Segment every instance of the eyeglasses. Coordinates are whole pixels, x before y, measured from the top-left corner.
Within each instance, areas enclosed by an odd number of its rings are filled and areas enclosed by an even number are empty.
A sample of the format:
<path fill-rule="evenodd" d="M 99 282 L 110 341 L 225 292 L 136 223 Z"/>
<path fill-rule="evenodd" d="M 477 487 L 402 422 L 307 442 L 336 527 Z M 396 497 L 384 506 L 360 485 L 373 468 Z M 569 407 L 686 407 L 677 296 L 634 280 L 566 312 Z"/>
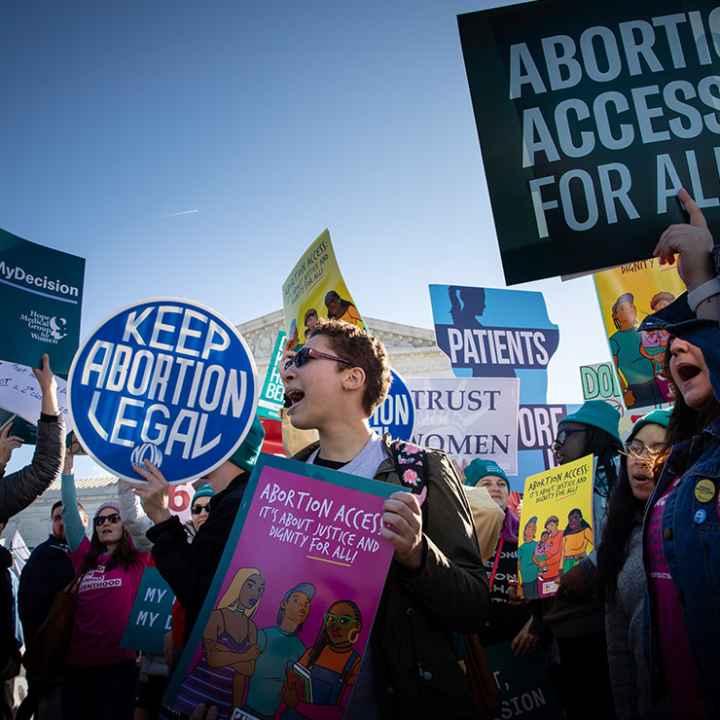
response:
<path fill-rule="evenodd" d="M 210 510 L 209 503 L 206 505 L 194 505 L 191 509 L 192 515 L 198 515 L 202 513 L 202 512 L 209 513 Z"/>
<path fill-rule="evenodd" d="M 567 440 L 572 434 L 581 433 L 585 433 L 588 431 L 586 427 L 581 429 L 564 429 L 559 431 L 557 435 L 555 440 L 552 445 L 552 448 L 556 450 L 563 446 Z"/>
<path fill-rule="evenodd" d="M 635 439 L 625 445 L 626 452 L 623 454 L 641 459 L 647 459 L 655 461 L 667 454 L 667 448 L 663 446 L 651 448 L 646 445 L 640 440 Z"/>
<path fill-rule="evenodd" d="M 344 626 L 350 623 L 356 623 L 356 618 L 352 616 L 344 615 L 336 615 L 329 612 L 325 614 L 325 620 L 327 624 L 337 624 L 341 626 Z"/>
<path fill-rule="evenodd" d="M 113 514 L 102 516 L 98 516 L 94 518 L 94 526 L 99 527 L 103 526 L 106 522 L 113 525 L 119 523 L 121 520 L 121 516 L 117 513 L 111 513 Z"/>
<path fill-rule="evenodd" d="M 294 365 L 296 368 L 300 368 L 312 359 L 325 359 L 341 363 L 354 368 L 354 363 L 339 357 L 319 351 L 313 348 L 308 347 L 304 347 L 296 352 L 294 356 L 287 359 L 284 364 L 284 370 L 286 371 Z"/>

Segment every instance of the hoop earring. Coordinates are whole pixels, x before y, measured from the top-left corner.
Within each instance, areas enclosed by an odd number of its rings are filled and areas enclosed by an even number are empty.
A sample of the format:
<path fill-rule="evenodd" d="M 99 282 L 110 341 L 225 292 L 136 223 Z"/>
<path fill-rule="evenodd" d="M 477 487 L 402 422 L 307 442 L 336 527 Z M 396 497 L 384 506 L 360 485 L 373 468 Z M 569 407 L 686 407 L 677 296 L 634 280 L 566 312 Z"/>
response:
<path fill-rule="evenodd" d="M 355 643 L 358 637 L 360 632 L 358 629 L 355 629 L 349 632 L 348 640 L 351 644 Z"/>

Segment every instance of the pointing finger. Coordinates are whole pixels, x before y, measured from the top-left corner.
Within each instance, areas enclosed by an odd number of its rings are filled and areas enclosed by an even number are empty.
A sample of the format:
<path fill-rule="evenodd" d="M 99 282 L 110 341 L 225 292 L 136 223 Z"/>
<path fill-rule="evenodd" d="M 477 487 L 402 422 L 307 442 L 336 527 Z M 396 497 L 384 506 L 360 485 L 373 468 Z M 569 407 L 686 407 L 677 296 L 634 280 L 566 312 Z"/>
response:
<path fill-rule="evenodd" d="M 689 217 L 690 224 L 696 227 L 708 228 L 707 222 L 701 210 L 690 195 L 685 189 L 681 189 L 678 194 L 678 198 L 682 203 Z"/>

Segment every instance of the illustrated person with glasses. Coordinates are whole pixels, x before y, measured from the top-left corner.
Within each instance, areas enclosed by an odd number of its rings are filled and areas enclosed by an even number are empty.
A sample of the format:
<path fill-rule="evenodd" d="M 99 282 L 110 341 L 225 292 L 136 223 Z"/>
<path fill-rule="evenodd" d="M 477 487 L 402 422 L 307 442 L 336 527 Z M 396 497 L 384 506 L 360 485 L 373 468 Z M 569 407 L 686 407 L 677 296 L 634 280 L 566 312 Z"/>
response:
<path fill-rule="evenodd" d="M 586 402 L 574 413 L 561 420 L 553 447 L 556 461 L 560 466 L 591 454 L 595 457 L 596 467 L 593 483 L 593 550 L 582 560 L 561 574 L 557 595 L 553 598 L 542 601 L 542 620 L 549 628 L 557 644 L 560 658 L 561 698 L 567 717 L 572 719 L 585 717 L 587 712 L 587 678 L 592 677 L 596 716 L 611 720 L 615 717 L 610 687 L 604 624 L 604 606 L 599 591 L 599 583 L 596 565 L 596 553 L 605 519 L 607 499 L 617 482 L 616 457 L 624 447 L 619 434 L 620 415 L 612 405 L 599 399 Z M 582 518 L 575 516 L 569 523 L 581 529 L 578 538 L 583 539 Z M 559 533 L 561 540 L 567 536 Z"/>
<path fill-rule="evenodd" d="M 607 519 L 597 556 L 599 577 L 605 600 L 605 620 L 610 678 L 617 716 L 622 720 L 641 717 L 651 710 L 650 683 L 650 672 L 645 653 L 644 618 L 647 581 L 643 563 L 642 536 L 642 520 L 645 509 L 667 455 L 667 429 L 670 418 L 670 410 L 655 410 L 639 419 L 632 429 L 621 457 L 618 481 L 608 503 Z"/>
<path fill-rule="evenodd" d="M 346 718 L 405 717 L 427 717 L 437 713 L 447 718 L 477 718 L 479 707 L 471 691 L 468 665 L 457 662 L 476 649 L 464 636 L 481 632 L 489 614 L 489 592 L 470 508 L 460 478 L 446 454 L 377 436 L 367 424 L 372 412 L 386 397 L 391 378 L 387 354 L 381 341 L 347 322 L 321 321 L 311 330 L 302 349 L 297 354 L 288 350 L 281 366 L 289 421 L 299 430 L 317 429 L 320 439 L 297 454 L 294 459 L 397 485 L 397 491 L 384 501 L 382 536 L 394 547 L 394 555 L 370 641 L 365 650 Z M 346 676 L 347 668 L 334 668 Z"/>
<path fill-rule="evenodd" d="M 294 720 L 316 716 L 312 709 L 316 706 L 335 706 L 337 720 L 342 717 L 341 700 L 342 696 L 349 693 L 359 674 L 361 662 L 360 654 L 353 647 L 362 629 L 362 619 L 360 610 L 356 603 L 346 600 L 333 603 L 324 616 L 323 624 L 313 645 L 288 672 L 282 694 L 286 709 L 280 713 L 282 720 Z M 324 712 L 323 718 L 332 718 L 332 713 Z"/>
<path fill-rule="evenodd" d="M 132 720 L 134 712 L 137 679 L 136 652 L 120 645 L 144 571 L 152 563 L 149 552 L 138 550 L 123 522 L 119 502 L 113 500 L 102 503 L 93 516 L 91 540 L 86 537 L 79 510 L 71 460 L 62 477 L 62 492 L 65 532 L 76 574 L 79 581 L 73 631 L 65 671 L 62 702 L 62 717 L 66 720 L 105 718 L 112 720 Z"/>

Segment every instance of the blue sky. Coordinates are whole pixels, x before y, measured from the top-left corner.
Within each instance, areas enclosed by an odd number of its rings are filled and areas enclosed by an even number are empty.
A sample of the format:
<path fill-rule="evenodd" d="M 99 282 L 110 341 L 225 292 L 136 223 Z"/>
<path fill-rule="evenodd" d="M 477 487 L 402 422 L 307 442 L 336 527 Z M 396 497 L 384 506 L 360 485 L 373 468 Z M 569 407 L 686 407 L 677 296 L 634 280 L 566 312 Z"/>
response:
<path fill-rule="evenodd" d="M 180 2 L 127 0 L 123 3 L 10 1 L 0 26 L 1 166 L 0 227 L 31 240 L 87 257 L 83 336 L 115 308 L 151 295 L 178 295 L 202 301 L 238 323 L 280 308 L 282 280 L 310 242 L 328 226 L 349 287 L 364 315 L 432 328 L 428 282 L 504 287 L 488 195 L 457 30 L 456 15 L 503 3 L 422 0 L 335 2 Z M 551 320 L 560 325 L 560 348 L 550 366 L 550 401 L 576 401 L 581 397 L 577 365 L 609 359 L 591 280 L 584 278 L 565 284 L 557 279 L 521 286 L 545 292 Z"/>

